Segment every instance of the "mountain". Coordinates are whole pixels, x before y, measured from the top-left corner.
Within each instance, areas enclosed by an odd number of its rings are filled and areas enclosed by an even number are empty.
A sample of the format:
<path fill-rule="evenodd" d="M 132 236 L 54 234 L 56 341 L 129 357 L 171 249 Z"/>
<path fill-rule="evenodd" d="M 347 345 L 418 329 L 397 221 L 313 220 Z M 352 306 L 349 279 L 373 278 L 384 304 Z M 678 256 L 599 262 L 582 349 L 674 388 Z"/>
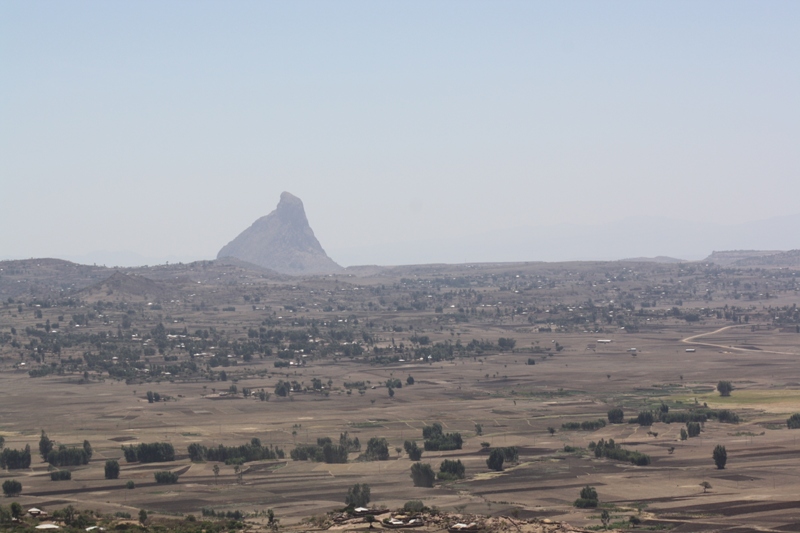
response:
<path fill-rule="evenodd" d="M 766 257 L 782 254 L 784 252 L 778 251 L 750 250 L 729 250 L 727 251 L 713 251 L 709 256 L 701 261 L 705 263 L 714 263 L 720 266 L 731 266 L 738 265 L 743 261 L 754 261 L 758 263 Z"/>
<path fill-rule="evenodd" d="M 89 301 L 102 300 L 107 301 L 160 300 L 168 297 L 174 293 L 174 287 L 166 285 L 142 276 L 115 271 L 111 276 L 100 282 L 82 290 L 77 293 L 83 300 Z"/>
<path fill-rule="evenodd" d="M 344 270 L 327 256 L 309 225 L 301 200 L 288 192 L 282 192 L 277 208 L 273 212 L 259 219 L 219 251 L 217 258 L 232 257 L 285 274 L 325 274 L 339 272 Z"/>

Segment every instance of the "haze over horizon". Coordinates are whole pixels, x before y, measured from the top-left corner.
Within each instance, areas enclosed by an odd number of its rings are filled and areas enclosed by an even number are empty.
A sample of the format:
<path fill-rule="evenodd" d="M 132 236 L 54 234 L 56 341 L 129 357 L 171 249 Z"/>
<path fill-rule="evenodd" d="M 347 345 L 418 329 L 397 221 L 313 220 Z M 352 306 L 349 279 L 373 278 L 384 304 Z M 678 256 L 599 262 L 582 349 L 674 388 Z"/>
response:
<path fill-rule="evenodd" d="M 438 2 L 138 3 L 0 1 L 0 173 L 5 204 L 0 212 L 0 259 L 55 257 L 124 266 L 207 259 L 257 219 L 272 211 L 284 189 L 302 198 L 311 227 L 329 256 L 341 265 L 479 261 L 601 259 L 665 254 L 691 260 L 727 246 L 778 249 L 800 248 L 793 235 L 800 220 L 800 99 L 800 3 L 788 2 L 621 3 Z"/>

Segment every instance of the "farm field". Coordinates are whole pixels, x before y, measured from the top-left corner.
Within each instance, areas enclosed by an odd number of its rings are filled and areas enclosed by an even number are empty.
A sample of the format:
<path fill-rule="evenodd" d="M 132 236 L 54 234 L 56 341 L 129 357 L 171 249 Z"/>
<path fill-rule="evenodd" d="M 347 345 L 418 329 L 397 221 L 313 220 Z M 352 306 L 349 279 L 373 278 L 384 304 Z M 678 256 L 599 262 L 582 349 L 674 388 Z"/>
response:
<path fill-rule="evenodd" d="M 0 430 L 5 450 L 31 448 L 31 466 L 2 470 L 2 479 L 22 482 L 21 506 L 55 510 L 70 505 L 112 517 L 136 516 L 144 508 L 152 520 L 240 511 L 249 529 L 268 528 L 268 509 L 291 531 L 335 527 L 325 515 L 344 506 L 349 487 L 368 484 L 373 508 L 397 509 L 413 499 L 454 516 L 509 517 L 516 520 L 565 522 L 577 527 L 598 527 L 603 509 L 618 527 L 635 515 L 643 528 L 679 531 L 800 531 L 800 445 L 785 421 L 800 410 L 800 341 L 796 277 L 785 269 L 721 269 L 712 265 L 623 263 L 507 264 L 366 268 L 335 276 L 291 278 L 236 264 L 219 262 L 85 273 L 69 263 L 2 262 L 0 325 Z M 465 478 L 414 487 L 406 440 L 423 447 L 423 430 L 436 424 L 462 438 L 460 449 L 423 451 L 420 462 L 437 471 L 445 459 L 462 461 Z M 242 446 L 255 439 L 276 457 L 236 462 L 190 457 L 190 447 Z M 58 445 L 79 448 L 88 440 L 93 453 L 88 463 L 54 468 L 38 454 L 42 431 Z M 328 437 L 333 445 L 357 438 L 344 463 L 292 459 L 292 452 Z M 122 447 L 157 442 L 172 444 L 175 459 L 164 462 L 126 461 Z M 622 449 L 649 457 L 645 465 L 595 456 L 594 444 L 611 440 Z M 572 505 L 586 485 L 596 488 L 600 507 L 583 510 Z M 486 466 L 492 450 L 513 448 L 516 454 L 498 472 Z M 385 439 L 389 457 L 368 457 L 369 440 Z M 700 434 L 682 440 L 683 418 L 702 421 Z M 727 449 L 727 465 L 719 470 L 711 456 L 717 444 Z M 103 471 L 107 460 L 119 461 L 119 478 L 107 480 Z M 177 473 L 178 483 L 156 483 L 154 472 Z M 51 470 L 70 470 L 71 480 L 51 481 Z M 609 410 L 622 409 L 623 423 L 610 423 Z M 721 380 L 733 384 L 726 398 L 715 389 Z M 58 288 L 58 278 L 69 279 L 69 288 Z"/>

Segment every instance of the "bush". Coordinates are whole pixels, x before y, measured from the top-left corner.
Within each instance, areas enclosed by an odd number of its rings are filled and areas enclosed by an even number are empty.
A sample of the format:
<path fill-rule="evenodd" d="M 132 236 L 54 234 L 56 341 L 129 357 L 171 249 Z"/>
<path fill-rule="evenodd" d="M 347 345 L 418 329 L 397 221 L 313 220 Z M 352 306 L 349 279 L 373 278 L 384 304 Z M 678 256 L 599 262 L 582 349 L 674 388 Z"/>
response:
<path fill-rule="evenodd" d="M 727 461 L 727 452 L 725 446 L 717 445 L 714 450 L 712 454 L 713 459 L 718 469 L 724 469 Z"/>
<path fill-rule="evenodd" d="M 127 462 L 134 462 L 138 461 L 142 463 L 159 462 L 169 462 L 174 461 L 175 453 L 172 444 L 165 442 L 157 442 L 155 443 L 142 443 L 135 446 L 131 445 L 127 447 L 122 446 L 125 458 Z"/>
<path fill-rule="evenodd" d="M 30 446 L 28 445 L 22 450 L 4 448 L 0 454 L 0 468 L 12 470 L 13 469 L 26 469 L 30 467 L 31 461 L 31 455 Z"/>
<path fill-rule="evenodd" d="M 421 458 L 423 450 L 417 446 L 416 442 L 407 440 L 404 443 L 404 448 L 409 457 L 410 460 L 415 461 L 419 461 Z"/>
<path fill-rule="evenodd" d="M 646 466 L 650 464 L 651 460 L 649 456 L 640 452 L 636 451 L 627 450 L 616 444 L 612 438 L 607 441 L 602 439 L 597 443 L 591 442 L 588 448 L 594 451 L 595 457 L 599 458 L 604 457 L 614 460 L 624 461 L 629 462 L 637 466 Z"/>
<path fill-rule="evenodd" d="M 699 436 L 701 429 L 699 422 L 688 422 L 687 425 L 687 433 L 689 438 Z"/>
<path fill-rule="evenodd" d="M 411 465 L 411 476 L 414 486 L 419 487 L 433 487 L 433 484 L 436 477 L 433 470 L 429 464 L 423 464 L 418 462 Z"/>
<path fill-rule="evenodd" d="M 118 461 L 114 460 L 107 460 L 105 464 L 105 479 L 118 479 L 120 471 L 120 467 Z"/>
<path fill-rule="evenodd" d="M 638 414 L 637 419 L 637 423 L 641 426 L 652 426 L 655 420 L 653 413 L 649 411 L 643 411 Z"/>
<path fill-rule="evenodd" d="M 721 396 L 725 397 L 729 396 L 734 388 L 730 381 L 719 381 L 717 385 L 717 389 Z"/>
<path fill-rule="evenodd" d="M 787 427 L 790 429 L 800 429 L 800 413 L 795 413 L 790 416 L 787 420 Z"/>
<path fill-rule="evenodd" d="M 49 473 L 52 481 L 71 480 L 71 472 L 64 470 L 60 470 Z"/>
<path fill-rule="evenodd" d="M 156 482 L 160 484 L 173 484 L 178 482 L 179 477 L 176 473 L 169 471 L 160 471 L 154 473 L 154 477 Z"/>
<path fill-rule="evenodd" d="M 134 481 L 130 480 L 126 482 L 126 489 L 133 489 L 135 488 L 135 484 Z"/>
<path fill-rule="evenodd" d="M 444 451 L 462 449 L 463 440 L 460 433 L 443 433 L 443 426 L 437 422 L 429 426 L 423 427 L 424 449 L 427 451 Z"/>
<path fill-rule="evenodd" d="M 384 438 L 373 437 L 368 442 L 364 457 L 368 460 L 388 460 L 390 455 L 387 440 Z"/>
<path fill-rule="evenodd" d="M 454 460 L 444 460 L 440 465 L 440 470 L 437 474 L 437 479 L 444 481 L 450 481 L 458 479 L 463 479 L 465 476 L 465 468 L 463 464 L 460 460 L 452 461 Z"/>
<path fill-rule="evenodd" d="M 22 485 L 19 481 L 13 480 L 8 480 L 3 483 L 2 488 L 3 492 L 7 497 L 16 496 L 22 492 Z"/>
<path fill-rule="evenodd" d="M 581 489 L 580 493 L 580 497 L 574 502 L 573 506 L 580 508 L 593 508 L 597 507 L 599 499 L 595 488 L 588 485 Z"/>
<path fill-rule="evenodd" d="M 361 507 L 365 506 L 370 502 L 371 494 L 370 486 L 367 484 L 356 484 L 348 489 L 348 492 L 345 498 L 345 502 L 348 506 L 357 507 Z"/>
<path fill-rule="evenodd" d="M 493 449 L 490 454 L 486 461 L 487 466 L 492 470 L 497 471 L 503 471 L 503 464 L 505 460 L 505 455 L 503 451 L 499 449 Z"/>
<path fill-rule="evenodd" d="M 406 502 L 403 507 L 403 511 L 406 513 L 419 513 L 425 510 L 425 506 L 422 501 L 418 500 L 412 500 Z"/>
<path fill-rule="evenodd" d="M 607 414 L 608 419 L 609 423 L 616 424 L 620 424 L 624 422 L 624 411 L 620 408 L 614 408 L 609 410 Z"/>

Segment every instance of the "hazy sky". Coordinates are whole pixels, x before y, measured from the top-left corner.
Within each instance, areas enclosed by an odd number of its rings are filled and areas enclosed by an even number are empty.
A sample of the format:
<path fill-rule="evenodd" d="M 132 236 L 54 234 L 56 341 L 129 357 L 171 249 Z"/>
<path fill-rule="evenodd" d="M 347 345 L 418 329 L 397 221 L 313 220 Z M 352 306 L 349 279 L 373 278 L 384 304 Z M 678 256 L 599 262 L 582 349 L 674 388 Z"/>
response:
<path fill-rule="evenodd" d="M 99 251 L 128 251 L 159 262 L 209 258 L 255 220 L 273 210 L 284 189 L 301 198 L 318 239 L 335 260 L 349 265 L 348 249 L 419 240 L 456 238 L 503 229 L 564 223 L 591 224 L 636 215 L 656 215 L 695 221 L 730 223 L 800 213 L 800 2 L 603 2 L 463 1 L 377 2 L 23 1 L 0 2 L 0 258 L 77 257 Z"/>

